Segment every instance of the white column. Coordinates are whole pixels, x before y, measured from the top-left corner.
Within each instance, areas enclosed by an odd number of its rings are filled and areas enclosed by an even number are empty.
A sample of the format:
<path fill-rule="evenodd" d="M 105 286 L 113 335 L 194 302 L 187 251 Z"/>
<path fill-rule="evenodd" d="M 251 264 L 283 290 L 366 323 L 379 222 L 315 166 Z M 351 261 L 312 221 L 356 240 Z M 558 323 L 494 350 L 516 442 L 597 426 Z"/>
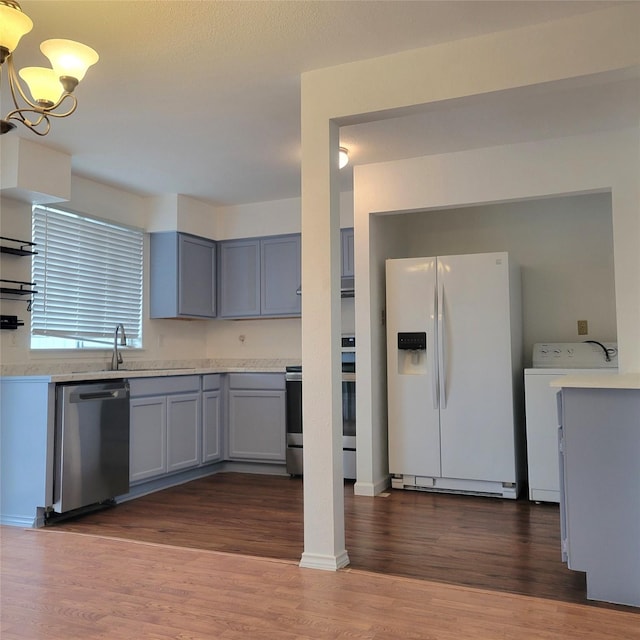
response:
<path fill-rule="evenodd" d="M 338 165 L 338 126 L 326 119 L 320 122 L 302 118 L 302 332 L 304 459 L 304 550 L 300 563 L 302 567 L 336 570 L 350 563 L 345 547 L 342 449 L 341 361 L 340 348 L 340 251 Z"/>

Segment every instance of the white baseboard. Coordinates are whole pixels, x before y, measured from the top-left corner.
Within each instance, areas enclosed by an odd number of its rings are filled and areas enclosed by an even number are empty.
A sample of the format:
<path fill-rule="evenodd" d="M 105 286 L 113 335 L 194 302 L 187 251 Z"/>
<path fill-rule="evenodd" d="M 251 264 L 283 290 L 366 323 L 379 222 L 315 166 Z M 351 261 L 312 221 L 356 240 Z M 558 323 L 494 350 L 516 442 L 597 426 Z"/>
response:
<path fill-rule="evenodd" d="M 331 571 L 336 571 L 346 566 L 350 563 L 346 549 L 337 556 L 321 554 L 316 554 L 307 552 L 303 552 L 299 565 L 302 568 L 307 568 Z"/>

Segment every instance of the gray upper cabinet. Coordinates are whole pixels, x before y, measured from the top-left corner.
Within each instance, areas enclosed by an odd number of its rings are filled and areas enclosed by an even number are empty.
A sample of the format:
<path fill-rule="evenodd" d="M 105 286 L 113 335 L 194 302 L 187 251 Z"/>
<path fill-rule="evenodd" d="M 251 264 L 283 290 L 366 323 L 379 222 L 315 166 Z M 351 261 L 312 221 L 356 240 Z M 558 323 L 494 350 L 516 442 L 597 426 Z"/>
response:
<path fill-rule="evenodd" d="M 300 316 L 301 311 L 301 297 L 296 293 L 300 286 L 301 276 L 300 233 L 280 236 L 226 241 L 219 243 L 219 317 L 226 318 L 273 317 Z"/>
<path fill-rule="evenodd" d="M 300 234 L 261 239 L 261 314 L 282 316 L 291 315 L 301 315 L 301 299 L 297 292 L 301 284 L 301 249 Z"/>
<path fill-rule="evenodd" d="M 221 242 L 219 248 L 219 298 L 220 316 L 227 318 L 260 316 L 260 239 L 250 239 L 248 240 L 235 240 Z"/>
<path fill-rule="evenodd" d="M 212 318 L 216 316 L 216 243 L 212 240 L 178 232 L 163 232 L 150 234 L 150 318 L 177 318 L 181 317 L 200 318 Z"/>
<path fill-rule="evenodd" d="M 354 228 L 343 228 L 341 231 L 341 273 L 342 277 L 354 277 Z"/>

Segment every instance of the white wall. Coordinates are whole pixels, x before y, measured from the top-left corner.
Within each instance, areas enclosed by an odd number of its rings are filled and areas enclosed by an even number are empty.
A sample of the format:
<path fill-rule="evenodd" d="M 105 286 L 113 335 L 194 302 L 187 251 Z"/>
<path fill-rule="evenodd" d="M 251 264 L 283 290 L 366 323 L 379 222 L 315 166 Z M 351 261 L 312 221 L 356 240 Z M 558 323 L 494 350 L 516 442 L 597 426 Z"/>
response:
<path fill-rule="evenodd" d="M 355 212 L 356 278 L 371 279 L 369 295 L 356 299 L 356 332 L 359 343 L 365 342 L 370 351 L 371 370 L 365 369 L 362 354 L 358 350 L 358 480 L 367 492 L 381 489 L 387 475 L 386 448 L 386 415 L 378 398 L 386 393 L 384 354 L 386 333 L 379 320 L 384 304 L 383 260 L 405 251 L 422 251 L 425 247 L 437 254 L 440 248 L 486 250 L 499 241 L 509 244 L 525 264 L 527 341 L 558 339 L 578 339 L 570 334 L 577 318 L 575 314 L 585 313 L 595 319 L 590 331 L 601 330 L 603 339 L 618 337 L 621 370 L 629 372 L 640 367 L 640 251 L 640 203 L 637 180 L 640 170 L 640 128 L 506 146 L 355 167 Z M 401 239 L 391 246 L 371 241 L 382 230 L 395 227 Z M 528 242 L 541 241 L 547 236 L 568 246 L 548 244 L 538 258 Z M 397 224 L 384 212 L 412 212 Z M 463 206 L 504 202 L 509 205 L 487 204 L 477 209 L 452 210 Z M 554 275 L 543 272 L 547 258 L 555 264 Z M 584 194 L 604 191 L 599 195 L 558 198 L 570 194 Z M 371 439 L 371 443 L 361 453 L 360 442 Z M 607 198 L 611 192 L 611 222 L 608 213 Z M 572 261 L 579 261 L 581 272 L 575 271 Z M 613 248 L 613 277 L 611 271 L 610 249 Z M 540 314 L 551 310 L 553 315 L 546 319 Z M 562 304 L 562 309 L 552 309 L 553 304 Z M 556 195 L 552 201 L 538 200 Z"/>
<path fill-rule="evenodd" d="M 146 198 L 88 179 L 71 176 L 70 198 L 52 205 L 146 231 L 178 230 L 218 240 L 300 232 L 300 198 L 215 209 L 203 202 L 178 194 Z M 298 363 L 301 359 L 301 319 L 267 319 L 239 321 L 149 319 L 149 298 L 148 237 L 145 242 L 143 321 L 144 348 L 124 354 L 125 359 L 140 361 L 165 360 L 184 360 L 208 358 L 287 359 Z M 29 317 L 25 301 L 0 301 L 0 312 L 19 316 L 26 324 L 17 330 L 0 332 L 1 364 L 43 364 L 50 360 L 91 361 L 102 360 L 106 365 L 111 353 L 105 349 L 79 353 L 75 351 L 31 351 L 29 347 Z M 4 196 L 0 202 L 0 235 L 31 240 L 31 203 Z M 30 281 L 31 263 L 30 258 L 16 258 L 3 254 L 0 264 L 1 278 Z M 353 192 L 345 192 L 341 197 L 341 226 L 353 226 Z M 354 305 L 353 298 L 342 302 L 344 332 L 355 332 Z M 5 191 L 28 199 L 35 192 L 11 188 Z M 31 144 L 26 147 L 31 157 L 39 154 L 40 145 Z M 33 174 L 29 176 L 38 186 L 39 182 Z"/>
<path fill-rule="evenodd" d="M 234 320 L 217 320 L 209 325 L 207 343 L 207 352 L 211 358 L 266 358 L 289 359 L 293 362 L 301 361 L 301 320 L 297 318 L 287 319 Z M 300 198 L 216 208 L 216 224 L 215 239 L 220 240 L 248 237 L 264 236 L 300 232 Z M 353 227 L 353 192 L 343 192 L 340 197 L 340 215 L 342 227 Z M 342 299 L 341 304 L 343 333 L 355 333 L 354 299 Z"/>
<path fill-rule="evenodd" d="M 540 199 L 391 216 L 387 224 L 397 226 L 403 239 L 402 257 L 408 257 L 506 251 L 521 270 L 523 303 L 523 325 L 525 366 L 530 366 L 532 345 L 537 342 L 566 342 L 588 339 L 611 341 L 617 340 L 611 199 L 610 193 Z M 588 320 L 589 332 L 588 336 L 578 336 L 577 319 Z"/>

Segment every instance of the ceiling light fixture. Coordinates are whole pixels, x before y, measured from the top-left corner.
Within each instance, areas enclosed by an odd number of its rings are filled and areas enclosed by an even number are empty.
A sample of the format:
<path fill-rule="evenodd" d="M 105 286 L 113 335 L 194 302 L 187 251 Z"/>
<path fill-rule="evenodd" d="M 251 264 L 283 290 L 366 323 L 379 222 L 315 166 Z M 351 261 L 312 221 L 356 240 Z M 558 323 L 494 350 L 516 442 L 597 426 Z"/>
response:
<path fill-rule="evenodd" d="M 339 168 L 342 169 L 348 164 L 349 160 L 349 153 L 347 148 L 343 147 L 339 147 Z"/>
<path fill-rule="evenodd" d="M 0 121 L 0 134 L 4 134 L 17 127 L 13 120 L 21 122 L 37 135 L 43 136 L 50 132 L 50 117 L 60 118 L 70 116 L 77 108 L 77 98 L 72 94 L 75 88 L 83 78 L 89 66 L 95 64 L 99 58 L 98 54 L 88 46 L 69 40 L 54 39 L 43 42 L 40 46 L 42 52 L 50 61 L 53 68 L 29 67 L 20 70 L 19 75 L 28 87 L 33 100 L 29 99 L 22 87 L 13 63 L 13 53 L 21 38 L 32 29 L 33 23 L 15 0 L 0 0 L 0 74 L 6 60 L 7 76 L 15 108 Z M 65 111 L 57 111 L 64 101 L 69 108 Z M 35 114 L 34 122 L 28 119 L 27 114 Z M 21 106 L 20 97 L 26 106 Z"/>

